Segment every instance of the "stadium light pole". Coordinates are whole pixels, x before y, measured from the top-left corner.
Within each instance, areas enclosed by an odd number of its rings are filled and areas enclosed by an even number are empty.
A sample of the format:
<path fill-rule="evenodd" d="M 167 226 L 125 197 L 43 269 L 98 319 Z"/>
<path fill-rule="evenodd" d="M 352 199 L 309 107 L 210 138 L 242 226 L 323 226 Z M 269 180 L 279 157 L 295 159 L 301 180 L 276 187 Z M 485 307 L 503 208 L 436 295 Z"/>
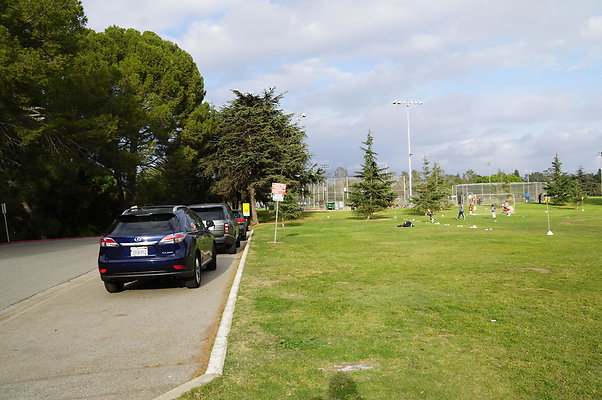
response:
<path fill-rule="evenodd" d="M 599 157 L 599 162 L 600 180 L 600 192 L 602 196 L 602 152 L 598 152 L 597 151 L 596 156 Z"/>
<path fill-rule="evenodd" d="M 408 150 L 409 177 L 409 197 L 411 202 L 412 196 L 412 171 L 411 160 L 412 154 L 411 150 L 410 133 L 410 115 L 409 111 L 410 105 L 422 105 L 423 103 L 422 101 L 406 100 L 400 101 L 402 100 L 394 100 L 392 104 L 399 105 L 405 105 L 407 113 L 407 128 Z"/>

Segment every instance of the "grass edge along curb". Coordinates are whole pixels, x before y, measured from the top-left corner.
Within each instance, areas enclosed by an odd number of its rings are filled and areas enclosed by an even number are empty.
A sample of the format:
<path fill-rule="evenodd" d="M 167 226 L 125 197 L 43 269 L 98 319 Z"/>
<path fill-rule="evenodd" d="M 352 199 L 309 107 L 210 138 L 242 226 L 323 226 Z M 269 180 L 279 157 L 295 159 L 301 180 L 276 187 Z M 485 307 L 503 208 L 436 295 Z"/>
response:
<path fill-rule="evenodd" d="M 154 400 L 171 400 L 176 399 L 184 393 L 194 388 L 208 383 L 217 377 L 222 376 L 227 351 L 228 341 L 228 336 L 231 328 L 235 306 L 244 268 L 245 263 L 252 239 L 253 230 L 251 230 L 230 291 L 227 302 L 221 317 L 221 320 L 210 357 L 207 369 L 204 374 L 185 383 L 155 398 Z"/>

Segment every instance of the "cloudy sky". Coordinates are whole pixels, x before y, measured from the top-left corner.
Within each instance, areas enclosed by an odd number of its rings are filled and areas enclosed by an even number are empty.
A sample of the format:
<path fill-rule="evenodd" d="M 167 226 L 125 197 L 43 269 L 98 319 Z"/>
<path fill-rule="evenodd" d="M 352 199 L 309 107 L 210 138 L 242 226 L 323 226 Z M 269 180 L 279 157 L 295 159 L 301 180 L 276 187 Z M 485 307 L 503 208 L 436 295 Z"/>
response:
<path fill-rule="evenodd" d="M 407 106 L 393 104 L 394 99 L 423 101 L 422 105 L 409 106 L 413 168 L 420 170 L 424 158 L 439 163 L 447 173 L 462 173 L 470 168 L 485 176 L 500 169 L 506 172 L 544 171 L 557 153 L 565 171 L 573 173 L 582 165 L 587 172 L 596 172 L 602 158 L 595 155 L 602 150 L 602 1 L 590 0 L 374 0 L 82 0 L 90 28 L 100 32 L 110 25 L 153 31 L 191 53 L 204 79 L 207 92 L 206 100 L 219 108 L 234 97 L 230 90 L 258 93 L 271 87 L 285 94 L 282 106 L 287 113 L 307 116 L 301 119 L 314 161 L 355 171 L 362 161 L 361 143 L 371 129 L 379 162 L 397 172 L 408 169 Z"/>

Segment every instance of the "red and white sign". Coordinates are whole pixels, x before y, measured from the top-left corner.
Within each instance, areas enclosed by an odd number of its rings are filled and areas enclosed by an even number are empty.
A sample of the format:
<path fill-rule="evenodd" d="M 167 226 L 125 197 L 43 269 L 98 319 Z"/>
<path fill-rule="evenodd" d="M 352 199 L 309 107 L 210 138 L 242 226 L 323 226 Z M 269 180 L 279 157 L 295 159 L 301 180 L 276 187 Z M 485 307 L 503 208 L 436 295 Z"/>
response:
<path fill-rule="evenodd" d="M 279 194 L 283 195 L 286 194 L 286 184 L 278 183 L 272 183 L 271 193 L 274 194 Z"/>

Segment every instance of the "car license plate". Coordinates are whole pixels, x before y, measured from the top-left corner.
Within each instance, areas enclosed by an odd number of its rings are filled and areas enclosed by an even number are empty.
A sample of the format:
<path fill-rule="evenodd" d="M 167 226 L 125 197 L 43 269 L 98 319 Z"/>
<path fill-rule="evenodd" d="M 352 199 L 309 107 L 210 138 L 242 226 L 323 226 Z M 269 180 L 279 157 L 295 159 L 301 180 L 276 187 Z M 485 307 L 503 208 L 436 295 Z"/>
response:
<path fill-rule="evenodd" d="M 146 246 L 140 246 L 138 247 L 131 247 L 131 256 L 135 257 L 138 256 L 147 256 L 148 254 L 148 247 Z"/>

